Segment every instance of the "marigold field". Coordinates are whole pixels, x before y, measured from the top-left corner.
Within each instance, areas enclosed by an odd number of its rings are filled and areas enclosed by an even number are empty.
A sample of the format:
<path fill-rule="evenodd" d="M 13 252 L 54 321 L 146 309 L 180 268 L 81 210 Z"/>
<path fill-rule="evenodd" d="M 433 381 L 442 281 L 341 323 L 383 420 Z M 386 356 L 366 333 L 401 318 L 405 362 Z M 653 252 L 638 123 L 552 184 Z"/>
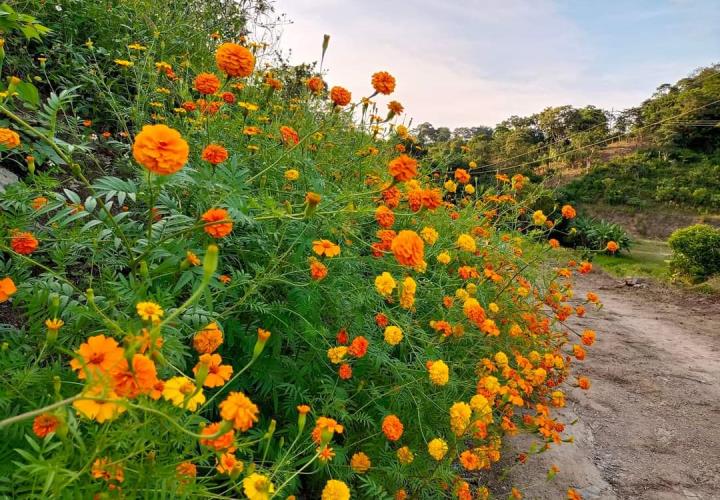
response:
<path fill-rule="evenodd" d="M 528 456 L 571 439 L 568 424 L 557 419 L 556 409 L 564 406 L 564 385 L 591 385 L 577 366 L 596 333 L 570 331 L 563 322 L 601 306 L 598 297 L 590 293 L 579 307 L 570 305 L 573 278 L 590 270 L 590 263 L 564 260 L 546 236 L 554 225 L 576 216 L 571 206 L 535 209 L 539 188 L 521 175 L 477 178 L 467 170 L 418 159 L 396 90 L 413 83 L 395 80 L 390 66 L 368 75 L 365 95 L 352 95 L 327 72 L 273 66 L 266 47 L 251 38 L 205 31 L 202 43 L 208 57 L 185 58 L 156 32 L 102 52 L 89 39 L 80 50 L 100 94 L 117 97 L 101 117 L 87 112 L 72 81 L 61 89 L 49 84 L 55 65 L 39 20 L 18 17 L 4 33 L 2 58 L 24 58 L 25 74 L 4 73 L 0 104 L 1 160 L 21 164 L 28 174 L 0 195 L 0 496 L 12 498 L 320 498 L 328 500 L 355 498 L 490 498 L 486 483 L 504 452 L 503 443 L 517 433 L 535 433 L 538 443 Z"/>

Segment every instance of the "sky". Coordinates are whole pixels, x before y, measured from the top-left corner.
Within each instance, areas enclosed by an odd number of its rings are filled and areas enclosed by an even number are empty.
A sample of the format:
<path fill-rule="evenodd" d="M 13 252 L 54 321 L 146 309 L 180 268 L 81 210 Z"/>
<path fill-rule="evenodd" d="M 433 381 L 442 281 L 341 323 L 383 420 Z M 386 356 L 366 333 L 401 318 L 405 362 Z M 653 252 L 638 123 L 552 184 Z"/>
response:
<path fill-rule="evenodd" d="M 492 126 L 512 115 L 530 115 L 549 106 L 590 104 L 609 110 L 621 110 L 641 103 L 662 83 L 673 83 L 699 67 L 720 62 L 720 0 L 297 0 L 276 0 L 276 10 L 293 22 L 283 25 L 280 43 L 293 64 L 320 60 L 323 33 L 331 37 L 324 64 L 328 84 L 346 86 L 353 94 L 353 100 L 371 94 L 370 77 L 376 71 L 387 70 L 397 78 L 396 92 L 389 98 L 381 97 L 376 100 L 383 109 L 390 98 L 400 101 L 406 108 L 406 120 L 415 125 L 427 121 L 437 127 Z"/>

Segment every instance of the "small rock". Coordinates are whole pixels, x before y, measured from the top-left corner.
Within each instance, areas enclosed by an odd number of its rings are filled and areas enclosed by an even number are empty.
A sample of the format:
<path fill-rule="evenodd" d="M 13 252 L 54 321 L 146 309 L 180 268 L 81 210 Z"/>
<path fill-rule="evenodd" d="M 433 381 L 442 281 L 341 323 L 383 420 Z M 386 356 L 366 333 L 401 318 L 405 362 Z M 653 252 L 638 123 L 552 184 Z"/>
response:
<path fill-rule="evenodd" d="M 18 176 L 6 169 L 0 166 L 0 192 L 4 192 L 6 186 L 13 183 L 18 182 Z"/>

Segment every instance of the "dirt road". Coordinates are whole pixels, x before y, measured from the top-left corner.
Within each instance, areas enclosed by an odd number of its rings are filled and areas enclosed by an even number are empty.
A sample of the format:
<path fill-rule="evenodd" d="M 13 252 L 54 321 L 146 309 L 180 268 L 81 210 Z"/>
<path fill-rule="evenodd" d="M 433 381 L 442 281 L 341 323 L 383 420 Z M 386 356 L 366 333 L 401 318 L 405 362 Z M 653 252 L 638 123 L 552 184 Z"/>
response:
<path fill-rule="evenodd" d="M 595 272 L 577 282 L 577 297 L 584 297 L 588 290 L 598 291 L 605 307 L 571 323 L 577 329 L 593 328 L 598 334 L 596 343 L 588 349 L 588 358 L 579 364 L 578 374 L 587 375 L 593 383 L 590 390 L 569 389 L 564 421 L 578 421 L 566 431 L 575 437 L 575 442 L 532 457 L 526 465 L 513 467 L 509 473 L 512 483 L 523 491 L 526 499 L 565 499 L 568 486 L 576 488 L 586 499 L 645 499 L 659 500 L 682 499 L 705 500 L 720 499 L 720 301 L 670 290 L 652 284 L 646 288 L 628 287 L 600 273 Z M 513 455 L 526 450 L 531 440 L 520 437 L 507 452 L 509 464 Z M 561 470 L 553 481 L 546 481 L 546 472 L 554 463 Z"/>

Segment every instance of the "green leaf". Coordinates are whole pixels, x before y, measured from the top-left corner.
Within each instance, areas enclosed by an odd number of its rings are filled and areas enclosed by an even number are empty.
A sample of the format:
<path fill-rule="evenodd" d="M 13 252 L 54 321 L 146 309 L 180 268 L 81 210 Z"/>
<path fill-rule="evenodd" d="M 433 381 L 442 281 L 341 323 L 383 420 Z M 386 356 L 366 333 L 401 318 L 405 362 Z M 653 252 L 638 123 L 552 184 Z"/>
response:
<path fill-rule="evenodd" d="M 39 93 L 37 88 L 33 84 L 29 82 L 22 81 L 16 85 L 16 90 L 20 99 L 34 108 L 38 107 L 40 103 Z"/>

